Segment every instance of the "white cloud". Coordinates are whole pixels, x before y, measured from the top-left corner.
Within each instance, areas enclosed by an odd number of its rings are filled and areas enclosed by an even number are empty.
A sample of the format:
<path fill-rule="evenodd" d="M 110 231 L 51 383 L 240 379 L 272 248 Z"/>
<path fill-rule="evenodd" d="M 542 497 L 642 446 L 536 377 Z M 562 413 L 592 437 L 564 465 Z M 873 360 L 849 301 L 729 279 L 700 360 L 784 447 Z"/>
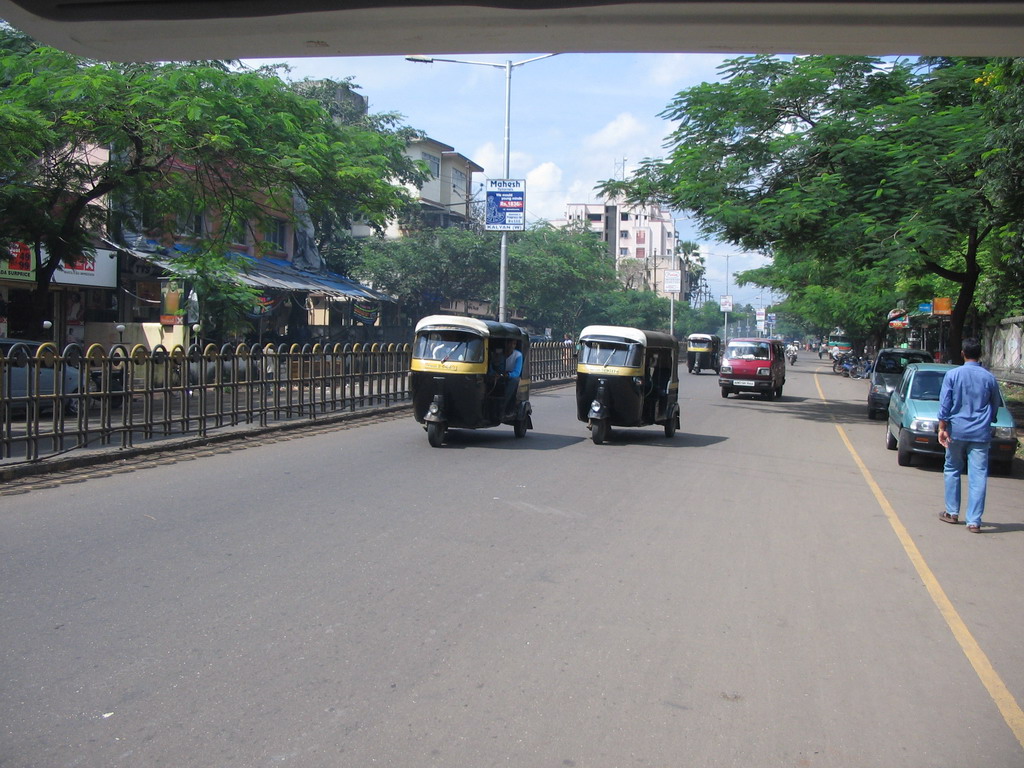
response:
<path fill-rule="evenodd" d="M 545 162 L 530 171 L 526 176 L 527 202 L 527 216 L 529 221 L 538 218 L 547 220 L 562 219 L 565 214 L 565 190 L 562 184 L 563 173 L 561 168 L 553 162 Z"/>
<path fill-rule="evenodd" d="M 658 88 L 669 88 L 680 90 L 691 86 L 697 82 L 713 82 L 719 80 L 717 67 L 727 58 L 716 54 L 659 54 L 643 58 L 646 71 L 645 80 L 651 85 Z"/>
<path fill-rule="evenodd" d="M 584 137 L 583 147 L 587 153 L 613 150 L 644 137 L 648 130 L 632 113 L 621 113 L 597 132 Z"/>

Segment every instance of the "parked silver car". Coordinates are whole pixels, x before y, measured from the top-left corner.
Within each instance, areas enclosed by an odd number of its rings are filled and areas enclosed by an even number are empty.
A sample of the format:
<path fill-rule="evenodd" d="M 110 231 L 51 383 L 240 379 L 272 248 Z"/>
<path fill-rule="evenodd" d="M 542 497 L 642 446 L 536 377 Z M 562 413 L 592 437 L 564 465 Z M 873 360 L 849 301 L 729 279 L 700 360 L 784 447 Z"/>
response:
<path fill-rule="evenodd" d="M 921 349 L 886 348 L 878 351 L 874 361 L 870 377 L 870 383 L 867 399 L 867 414 L 869 419 L 883 418 L 887 412 L 892 392 L 898 385 L 906 367 L 912 363 L 932 363 L 933 359 L 930 353 Z"/>
<path fill-rule="evenodd" d="M 0 351 L 3 355 L 3 403 L 9 404 L 13 413 L 25 413 L 32 397 L 40 397 L 43 401 L 43 410 L 51 410 L 54 395 L 59 393 L 67 396 L 63 401 L 65 414 L 78 415 L 81 399 L 77 397 L 81 384 L 80 368 L 66 362 L 62 364 L 57 360 L 38 359 L 38 355 L 42 342 L 18 339 L 0 338 Z M 55 371 L 60 371 L 64 384 L 59 390 L 56 386 Z"/>

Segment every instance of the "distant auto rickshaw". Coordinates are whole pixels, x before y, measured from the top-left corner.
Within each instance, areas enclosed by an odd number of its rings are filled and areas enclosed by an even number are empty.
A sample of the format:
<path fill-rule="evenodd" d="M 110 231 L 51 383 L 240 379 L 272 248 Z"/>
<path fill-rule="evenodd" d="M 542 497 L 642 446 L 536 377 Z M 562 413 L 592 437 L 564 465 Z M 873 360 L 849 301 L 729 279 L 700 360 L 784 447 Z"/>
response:
<path fill-rule="evenodd" d="M 426 430 L 429 444 L 435 448 L 443 445 L 448 428 L 480 429 L 506 424 L 513 426 L 515 437 L 522 439 L 531 428 L 529 337 L 524 330 L 513 324 L 456 316 L 435 315 L 423 318 L 417 323 L 410 370 L 414 417 Z"/>
<path fill-rule="evenodd" d="M 701 370 L 714 370 L 716 374 L 720 372 L 721 362 L 721 341 L 718 336 L 709 334 L 695 333 L 687 336 L 687 369 L 692 374 L 699 374 Z"/>
<path fill-rule="evenodd" d="M 576 400 L 578 420 L 587 423 L 593 442 L 598 445 L 607 440 L 611 427 L 640 427 L 654 424 L 663 425 L 666 437 L 672 437 L 680 425 L 678 399 L 678 342 L 670 334 L 628 327 L 595 325 L 584 328 L 579 339 L 580 348 L 577 369 Z"/>

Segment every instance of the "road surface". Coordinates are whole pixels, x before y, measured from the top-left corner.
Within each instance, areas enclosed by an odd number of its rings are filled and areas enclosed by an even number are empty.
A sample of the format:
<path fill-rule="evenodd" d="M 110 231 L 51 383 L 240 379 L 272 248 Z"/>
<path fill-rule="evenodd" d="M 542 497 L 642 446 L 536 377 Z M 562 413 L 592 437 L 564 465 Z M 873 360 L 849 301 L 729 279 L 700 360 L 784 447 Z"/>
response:
<path fill-rule="evenodd" d="M 433 450 L 411 416 L 172 462 L 118 466 L 116 473 L 0 498 L 0 767 L 196 766 L 622 768 L 636 766 L 930 768 L 1024 766 L 1024 590 L 1024 507 L 1021 475 L 991 478 L 984 536 L 940 523 L 942 471 L 934 462 L 901 469 L 885 446 L 882 423 L 866 419 L 866 382 L 840 378 L 807 358 L 791 369 L 782 400 L 721 399 L 714 374 L 681 376 L 682 430 L 671 440 L 658 427 L 614 431 L 608 443 L 595 447 L 575 415 L 572 387 L 535 392 L 534 432 L 517 441 L 509 427 L 477 432 L 450 431 L 446 446 Z"/>

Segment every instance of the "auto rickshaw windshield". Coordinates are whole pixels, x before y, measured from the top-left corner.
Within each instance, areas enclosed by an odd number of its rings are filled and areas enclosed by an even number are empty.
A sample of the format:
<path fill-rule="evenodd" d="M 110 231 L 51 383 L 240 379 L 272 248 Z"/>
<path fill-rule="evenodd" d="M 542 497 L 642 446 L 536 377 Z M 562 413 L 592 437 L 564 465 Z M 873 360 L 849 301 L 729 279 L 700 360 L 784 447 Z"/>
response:
<path fill-rule="evenodd" d="M 480 336 L 471 333 L 447 331 L 430 331 L 419 335 L 416 339 L 413 352 L 413 358 L 478 363 L 483 362 L 484 347 L 483 340 Z"/>
<path fill-rule="evenodd" d="M 641 364 L 642 351 L 643 347 L 636 343 L 614 342 L 594 340 L 583 340 L 581 345 L 579 362 L 590 365 L 603 366 L 636 367 Z"/>

